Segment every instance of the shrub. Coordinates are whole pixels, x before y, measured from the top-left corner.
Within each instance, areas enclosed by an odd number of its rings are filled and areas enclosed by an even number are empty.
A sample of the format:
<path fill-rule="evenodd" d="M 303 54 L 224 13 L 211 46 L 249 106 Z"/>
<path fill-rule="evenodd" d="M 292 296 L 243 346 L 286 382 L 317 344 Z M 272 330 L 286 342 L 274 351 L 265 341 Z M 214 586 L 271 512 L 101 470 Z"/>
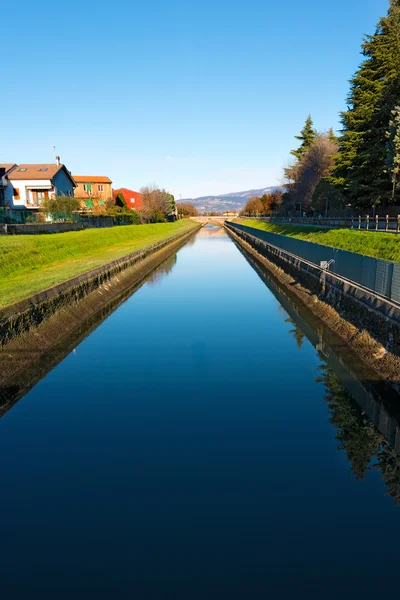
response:
<path fill-rule="evenodd" d="M 50 214 L 53 219 L 58 219 L 62 220 L 71 219 L 73 213 L 79 210 L 80 206 L 80 201 L 76 198 L 66 195 L 61 196 L 54 196 L 50 198 L 45 198 L 40 208 L 41 212 L 45 213 Z"/>
<path fill-rule="evenodd" d="M 118 206 L 111 208 L 107 211 L 106 215 L 112 217 L 114 225 L 136 225 L 141 224 L 141 220 L 140 216 L 137 211 L 128 209 L 124 209 Z"/>

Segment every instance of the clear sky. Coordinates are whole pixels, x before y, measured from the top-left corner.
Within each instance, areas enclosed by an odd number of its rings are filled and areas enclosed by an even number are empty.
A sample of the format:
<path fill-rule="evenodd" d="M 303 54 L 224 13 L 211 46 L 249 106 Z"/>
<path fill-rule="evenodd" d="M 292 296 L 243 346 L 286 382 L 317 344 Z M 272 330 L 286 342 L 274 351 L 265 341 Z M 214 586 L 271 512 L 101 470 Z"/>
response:
<path fill-rule="evenodd" d="M 360 44 L 364 33 L 373 33 L 379 17 L 386 13 L 389 0 L 305 0 L 250 0 L 238 2 L 223 0 L 172 0 L 95 2 L 91 0 L 22 2 L 2 13 L 0 34 L 2 91 L 0 95 L 0 162 L 54 162 L 53 143 L 62 161 L 75 174 L 108 174 L 116 187 L 139 188 L 151 182 L 167 189 L 178 198 L 231 192 L 279 184 L 282 171 L 308 112 L 319 130 L 339 127 L 338 112 L 344 108 L 349 79 L 360 61 Z"/>

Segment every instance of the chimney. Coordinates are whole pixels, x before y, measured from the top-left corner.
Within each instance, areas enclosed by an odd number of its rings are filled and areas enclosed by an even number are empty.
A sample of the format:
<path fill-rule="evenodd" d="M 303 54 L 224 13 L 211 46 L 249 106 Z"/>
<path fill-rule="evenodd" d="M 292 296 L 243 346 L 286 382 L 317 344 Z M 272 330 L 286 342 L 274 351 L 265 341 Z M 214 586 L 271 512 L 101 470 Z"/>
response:
<path fill-rule="evenodd" d="M 56 163 L 59 167 L 60 163 L 60 157 L 58 156 L 56 156 Z"/>

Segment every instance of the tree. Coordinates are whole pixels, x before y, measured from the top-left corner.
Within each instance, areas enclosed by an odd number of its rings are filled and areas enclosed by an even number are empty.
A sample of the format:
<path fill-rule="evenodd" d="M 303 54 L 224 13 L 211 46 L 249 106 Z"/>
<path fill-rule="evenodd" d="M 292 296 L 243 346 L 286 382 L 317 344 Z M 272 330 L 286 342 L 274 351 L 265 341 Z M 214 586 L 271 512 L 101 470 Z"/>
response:
<path fill-rule="evenodd" d="M 263 204 L 261 200 L 258 196 L 254 196 L 250 198 L 249 199 L 246 204 L 244 210 L 245 213 L 251 215 L 255 215 L 262 214 L 263 212 Z"/>
<path fill-rule="evenodd" d="M 185 216 L 197 216 L 198 212 L 195 206 L 190 203 L 180 202 L 176 204 L 176 205 L 178 212 L 178 214 Z"/>
<path fill-rule="evenodd" d="M 279 207 L 282 202 L 282 193 L 276 190 L 268 194 L 263 194 L 260 199 L 262 203 L 263 207 L 262 213 L 267 214 L 273 212 Z"/>
<path fill-rule="evenodd" d="M 65 195 L 55 196 L 49 198 L 45 198 L 40 208 L 42 212 L 49 214 L 54 218 L 59 219 L 72 219 L 72 214 L 80 210 L 80 200 L 77 198 Z"/>
<path fill-rule="evenodd" d="M 311 207 L 313 195 L 317 186 L 321 181 L 321 179 L 328 176 L 333 165 L 334 160 L 334 156 L 337 152 L 337 145 L 329 139 L 328 135 L 324 134 L 319 134 L 305 154 L 300 164 L 297 182 L 295 192 L 302 206 L 307 210 Z"/>
<path fill-rule="evenodd" d="M 316 132 L 313 127 L 313 122 L 310 115 L 306 119 L 305 125 L 301 131 L 300 135 L 294 137 L 301 142 L 300 147 L 290 152 L 297 160 L 301 160 L 314 141 L 316 134 Z"/>
<path fill-rule="evenodd" d="M 127 208 L 127 204 L 122 192 L 119 192 L 116 197 L 115 200 L 115 206 L 117 206 L 123 208 Z"/>
<path fill-rule="evenodd" d="M 333 177 L 333 182 L 342 188 L 348 202 L 355 206 L 368 208 L 381 204 L 386 205 L 392 200 L 393 177 L 387 173 L 387 133 L 394 108 L 400 103 L 400 0 L 391 0 L 388 14 L 379 21 L 374 35 L 366 36 L 362 45 L 363 61 L 350 82 L 350 91 L 347 98 L 348 110 L 341 113 L 342 131 L 339 141 L 339 153 L 336 159 Z"/>
<path fill-rule="evenodd" d="M 287 182 L 285 187 L 287 191 L 283 198 L 283 202 L 291 203 L 295 211 L 299 209 L 302 212 L 310 209 L 313 205 L 313 198 L 317 188 L 323 179 L 327 179 L 330 175 L 334 162 L 334 157 L 338 149 L 337 145 L 331 138 L 330 132 L 326 133 L 316 134 L 312 143 L 300 160 L 284 169 L 284 174 Z M 328 187 L 328 181 L 324 182 Z"/>
<path fill-rule="evenodd" d="M 167 219 L 174 218 L 176 210 L 174 197 L 164 190 L 161 190 L 152 186 L 148 186 L 141 189 L 141 193 L 143 198 L 143 207 L 141 212 L 144 218 L 148 222 L 163 222 Z"/>
<path fill-rule="evenodd" d="M 389 123 L 389 130 L 387 133 L 387 169 L 391 176 L 392 182 L 392 193 L 391 198 L 393 205 L 395 201 L 396 188 L 398 187 L 398 176 L 400 169 L 400 106 L 397 106 L 392 112 L 393 117 Z"/>

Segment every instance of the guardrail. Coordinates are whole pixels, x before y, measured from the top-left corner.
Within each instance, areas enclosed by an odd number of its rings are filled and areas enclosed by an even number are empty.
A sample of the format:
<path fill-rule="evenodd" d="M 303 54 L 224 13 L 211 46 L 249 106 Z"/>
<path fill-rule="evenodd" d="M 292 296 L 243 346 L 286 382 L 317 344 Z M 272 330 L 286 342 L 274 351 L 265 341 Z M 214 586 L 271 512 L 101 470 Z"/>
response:
<path fill-rule="evenodd" d="M 243 217 L 247 219 L 252 219 L 266 222 L 288 224 L 312 225 L 313 226 L 337 228 L 345 228 L 369 231 L 376 231 L 396 233 L 400 233 L 400 215 L 393 217 L 388 215 L 384 216 L 367 216 L 329 217 L 283 217 L 272 215 L 261 215 L 257 216 L 244 214 Z"/>

